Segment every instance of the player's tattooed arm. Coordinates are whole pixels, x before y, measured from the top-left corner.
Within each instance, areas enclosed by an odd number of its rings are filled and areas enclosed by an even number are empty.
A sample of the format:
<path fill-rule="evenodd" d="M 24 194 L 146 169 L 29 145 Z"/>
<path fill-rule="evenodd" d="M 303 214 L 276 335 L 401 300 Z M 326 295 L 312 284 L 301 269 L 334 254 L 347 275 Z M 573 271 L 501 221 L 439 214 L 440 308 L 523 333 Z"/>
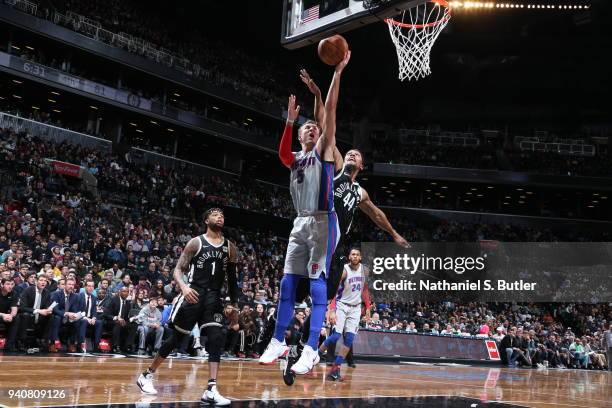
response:
<path fill-rule="evenodd" d="M 174 270 L 173 276 L 176 283 L 186 300 L 190 303 L 198 303 L 198 293 L 187 285 L 184 281 L 184 275 L 188 272 L 191 261 L 198 251 L 199 249 L 199 238 L 195 237 L 190 240 L 185 247 L 180 257 Z"/>
<path fill-rule="evenodd" d="M 335 168 L 336 172 L 340 171 L 343 167 L 344 161 L 344 159 L 342 155 L 337 147 L 335 147 L 334 150 L 334 156 Z"/>
<path fill-rule="evenodd" d="M 228 295 L 229 295 L 231 303 L 237 306 L 239 292 L 238 288 L 237 267 L 238 253 L 236 245 L 231 241 L 229 241 L 229 261 L 227 271 Z"/>
<path fill-rule="evenodd" d="M 309 91 L 313 94 L 315 98 L 313 111 L 315 117 L 315 121 L 322 127 L 324 126 L 325 114 L 324 103 L 322 99 L 322 94 L 318 86 L 305 69 L 301 69 L 300 72 L 300 77 L 302 81 L 308 87 Z"/>
<path fill-rule="evenodd" d="M 373 203 L 365 189 L 361 188 L 362 194 L 362 199 L 359 205 L 359 207 L 377 226 L 391 235 L 395 243 L 408 249 L 411 245 L 394 229 L 384 212 Z"/>

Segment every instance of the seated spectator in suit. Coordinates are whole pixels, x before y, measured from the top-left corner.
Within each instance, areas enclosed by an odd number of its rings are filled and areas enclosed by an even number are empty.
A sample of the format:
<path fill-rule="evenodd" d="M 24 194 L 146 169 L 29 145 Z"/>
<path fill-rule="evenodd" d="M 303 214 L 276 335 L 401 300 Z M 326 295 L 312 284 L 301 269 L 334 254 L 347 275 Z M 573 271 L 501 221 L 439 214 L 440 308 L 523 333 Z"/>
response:
<path fill-rule="evenodd" d="M 15 293 L 14 288 L 15 284 L 12 280 L 2 279 L 0 281 L 0 328 L 4 330 L 7 341 L 5 348 L 10 351 L 16 351 L 16 347 L 17 323 L 18 323 L 17 314 L 18 295 Z"/>
<path fill-rule="evenodd" d="M 151 297 L 148 304 L 142 308 L 137 318 L 140 323 L 138 328 L 139 338 L 139 348 L 138 355 L 145 355 L 145 350 L 146 338 L 150 332 L 155 332 L 154 354 L 158 351 L 161 346 L 163 337 L 164 329 L 161 324 L 162 316 L 161 312 L 157 308 L 157 298 Z"/>
<path fill-rule="evenodd" d="M 64 291 L 55 291 L 51 296 L 51 301 L 57 303 L 53 310 L 50 334 L 49 337 L 50 344 L 49 349 L 50 352 L 57 352 L 54 341 L 58 340 L 60 329 L 65 326 L 68 330 L 69 335 L 68 342 L 68 352 L 76 352 L 76 342 L 78 331 L 78 321 L 82 316 L 79 312 L 79 300 L 78 295 L 74 292 L 76 280 L 68 278 L 66 284 Z"/>
<path fill-rule="evenodd" d="M 84 345 L 87 332 L 93 332 L 93 352 L 99 352 L 99 345 L 101 338 L 103 326 L 102 319 L 98 319 L 97 299 L 93 292 L 94 292 L 94 282 L 92 280 L 86 282 L 85 291 L 84 293 L 79 294 L 79 311 L 83 313 L 83 318 L 78 323 L 78 338 L 77 340 L 83 352 L 86 351 Z"/>
<path fill-rule="evenodd" d="M 127 286 L 123 286 L 119 291 L 119 295 L 112 298 L 108 307 L 105 312 L 106 319 L 112 323 L 113 329 L 113 351 L 120 354 L 122 346 L 126 339 L 128 334 L 128 318 L 131 306 L 131 302 L 127 299 L 129 294 L 129 289 Z M 131 345 L 128 344 L 125 348 L 128 353 L 133 352 Z"/>
<path fill-rule="evenodd" d="M 50 293 L 46 288 L 48 279 L 45 273 L 40 273 L 37 278 L 35 286 L 31 286 L 23 290 L 19 298 L 18 317 L 19 322 L 18 329 L 18 340 L 20 344 L 25 345 L 27 332 L 28 328 L 33 328 L 35 332 L 38 347 L 46 347 L 50 329 L 52 310 L 50 306 L 52 302 Z"/>

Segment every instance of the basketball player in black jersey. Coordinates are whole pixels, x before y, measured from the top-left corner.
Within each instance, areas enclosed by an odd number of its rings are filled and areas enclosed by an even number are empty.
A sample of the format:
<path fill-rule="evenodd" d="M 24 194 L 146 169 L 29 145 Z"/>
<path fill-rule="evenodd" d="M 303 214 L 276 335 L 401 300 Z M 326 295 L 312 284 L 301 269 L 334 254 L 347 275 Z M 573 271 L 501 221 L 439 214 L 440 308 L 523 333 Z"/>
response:
<path fill-rule="evenodd" d="M 236 268 L 237 252 L 235 244 L 225 238 L 222 233 L 224 222 L 223 210 L 211 207 L 204 215 L 204 221 L 207 227 L 206 233 L 190 240 L 182 253 L 174 271 L 174 279 L 179 287 L 181 294 L 174 305 L 170 318 L 170 324 L 173 330 L 172 336 L 164 342 L 151 365 L 137 380 L 137 384 L 144 393 L 157 394 L 152 382 L 154 372 L 181 341 L 198 324 L 207 338 L 206 349 L 209 353 L 209 377 L 208 386 L 201 397 L 202 403 L 216 405 L 228 405 L 232 402 L 217 391 L 216 382 L 221 353 L 225 342 L 225 323 L 222 299 L 223 295 L 222 291 L 227 277 L 227 287 L 232 304 L 236 304 L 238 295 Z"/>
<path fill-rule="evenodd" d="M 348 261 L 349 244 L 347 237 L 351 227 L 356 209 L 359 208 L 363 212 L 380 228 L 390 234 L 395 243 L 403 247 L 410 247 L 409 243 L 394 229 L 383 211 L 372 202 L 366 190 L 362 188 L 356 180 L 357 175 L 363 168 L 363 157 L 360 151 L 356 149 L 349 150 L 344 158 L 336 147 L 334 154 L 336 175 L 334 179 L 334 208 L 337 214 L 341 235 L 331 265 L 327 288 L 328 302 L 335 297 L 344 266 Z M 322 96 L 318 87 L 305 70 L 301 70 L 301 78 L 315 97 L 315 117 L 319 122 L 323 120 L 324 111 L 322 107 Z M 300 347 L 292 347 L 289 352 L 287 367 L 284 372 L 284 380 L 287 385 L 291 385 L 295 377 L 290 370 L 292 363 L 299 358 Z M 296 297 L 296 302 L 301 303 L 309 294 L 308 280 L 303 280 L 298 287 Z M 304 325 L 303 335 L 301 341 L 302 345 L 308 340 L 309 330 L 309 318 Z"/>

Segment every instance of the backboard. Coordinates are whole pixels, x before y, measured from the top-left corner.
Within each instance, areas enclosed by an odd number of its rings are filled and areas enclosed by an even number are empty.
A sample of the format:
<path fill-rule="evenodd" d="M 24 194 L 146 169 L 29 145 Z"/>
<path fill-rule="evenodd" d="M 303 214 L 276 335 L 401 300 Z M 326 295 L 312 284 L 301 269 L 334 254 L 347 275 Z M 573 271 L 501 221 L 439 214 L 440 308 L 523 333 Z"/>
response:
<path fill-rule="evenodd" d="M 285 48 L 294 49 L 309 45 L 331 35 L 343 33 L 374 22 L 383 22 L 385 18 L 397 15 L 403 10 L 424 2 L 427 0 L 367 0 L 365 6 L 363 0 L 283 0 L 283 13 L 281 43 Z"/>

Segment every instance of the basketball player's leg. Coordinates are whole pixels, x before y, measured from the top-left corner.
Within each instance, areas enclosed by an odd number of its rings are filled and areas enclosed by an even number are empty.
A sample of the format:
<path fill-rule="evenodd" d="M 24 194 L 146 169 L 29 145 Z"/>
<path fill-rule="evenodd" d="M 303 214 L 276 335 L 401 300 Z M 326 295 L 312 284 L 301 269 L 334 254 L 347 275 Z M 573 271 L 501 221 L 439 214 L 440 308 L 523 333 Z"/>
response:
<path fill-rule="evenodd" d="M 192 304 L 188 303 L 181 295 L 175 305 L 170 317 L 170 324 L 172 329 L 172 333 L 162 344 L 148 369 L 140 375 L 137 380 L 137 384 L 143 393 L 152 394 L 157 394 L 152 382 L 154 373 L 168 356 L 183 340 L 185 336 L 189 336 L 191 330 L 197 322 L 199 316 L 201 316 L 204 304 L 201 298 L 198 303 Z"/>
<path fill-rule="evenodd" d="M 319 334 L 323 325 L 327 304 L 327 285 L 326 276 L 329 272 L 333 255 L 339 239 L 339 231 L 336 213 L 330 213 L 322 215 L 315 216 L 316 223 L 311 230 L 311 235 L 308 240 L 310 244 L 310 258 L 308 266 L 310 281 L 310 292 L 312 303 L 309 336 L 308 341 L 302 352 L 301 357 L 291 369 L 295 374 L 306 374 L 319 362 L 318 345 Z"/>
<path fill-rule="evenodd" d="M 279 304 L 277 314 L 277 319 L 274 333 L 269 345 L 259 359 L 259 364 L 272 364 L 280 357 L 287 353 L 288 349 L 285 342 L 285 331 L 290 322 L 293 317 L 296 297 L 296 291 L 300 280 L 307 275 L 308 255 L 308 249 L 305 237 L 309 237 L 308 228 L 309 217 L 297 217 L 294 222 L 294 226 L 290 236 L 285 259 L 284 274 L 280 283 L 280 287 Z"/>
<path fill-rule="evenodd" d="M 201 401 L 206 404 L 222 406 L 231 404 L 231 401 L 220 394 L 217 388 L 217 377 L 220 363 L 220 359 L 225 343 L 227 322 L 223 314 L 223 309 L 218 292 L 208 292 L 206 297 L 203 315 L 200 321 L 201 325 L 201 331 L 205 333 L 207 338 L 206 348 L 209 354 L 208 362 L 209 368 L 209 378 L 206 389 L 201 397 Z"/>
<path fill-rule="evenodd" d="M 340 309 L 343 316 L 342 326 L 337 326 L 344 328 L 339 330 L 343 330 L 343 344 L 341 349 L 336 357 L 334 364 L 328 378 L 335 380 L 341 380 L 340 372 L 340 368 L 347 356 L 353 344 L 357 332 L 361 314 L 361 309 L 360 305 L 356 306 L 349 306 L 340 304 L 336 315 L 340 314 Z"/>

